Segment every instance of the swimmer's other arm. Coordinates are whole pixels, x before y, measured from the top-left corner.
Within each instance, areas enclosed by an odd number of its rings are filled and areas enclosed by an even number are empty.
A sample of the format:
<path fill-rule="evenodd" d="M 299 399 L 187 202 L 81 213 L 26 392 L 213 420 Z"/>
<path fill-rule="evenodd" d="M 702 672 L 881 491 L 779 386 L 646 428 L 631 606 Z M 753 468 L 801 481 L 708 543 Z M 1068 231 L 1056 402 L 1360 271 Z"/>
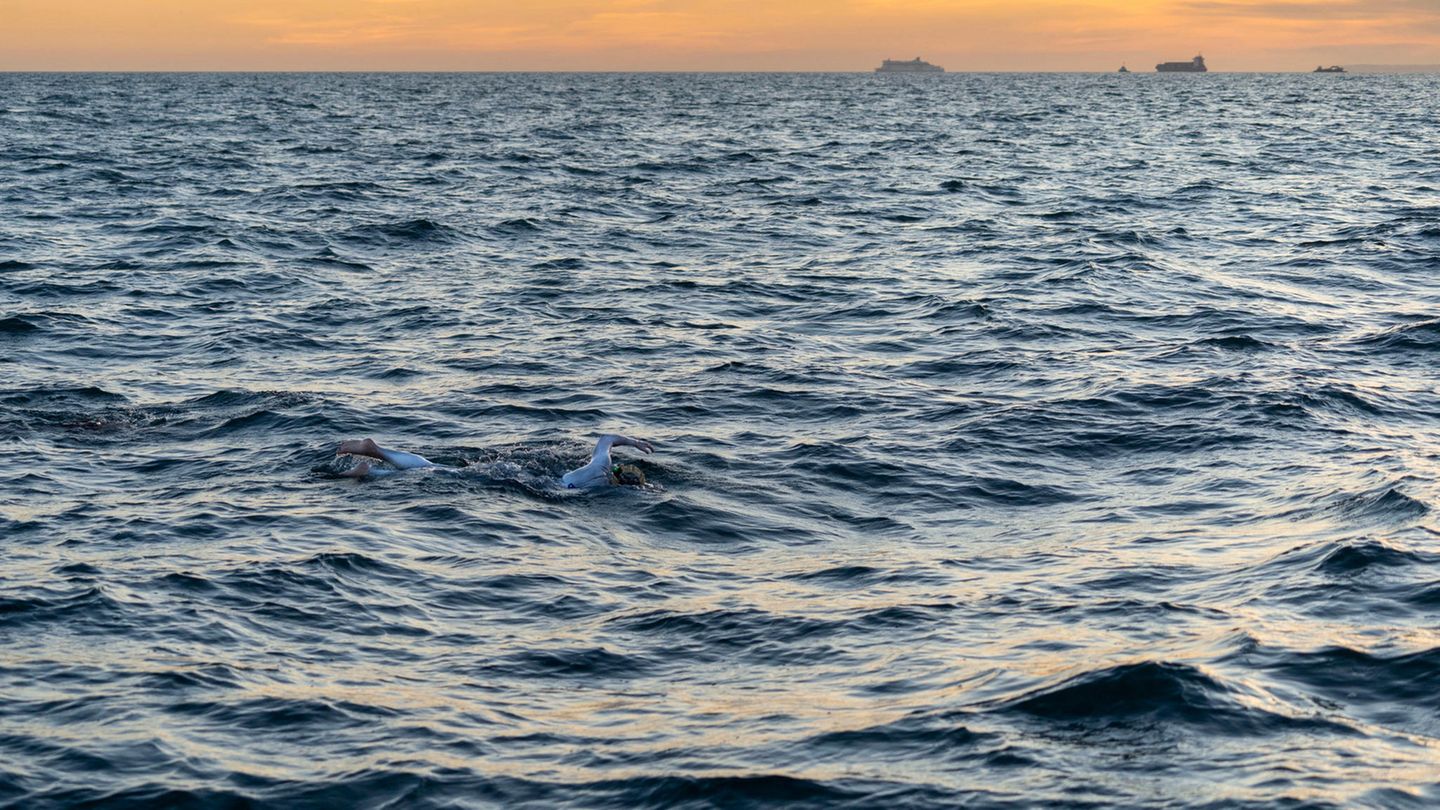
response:
<path fill-rule="evenodd" d="M 617 434 L 606 434 L 601 436 L 597 444 L 597 454 L 601 446 L 607 445 L 613 447 L 633 447 L 647 454 L 653 453 L 654 449 L 652 444 L 647 441 L 632 438 Z"/>
<path fill-rule="evenodd" d="M 601 483 L 608 483 L 608 474 L 611 466 L 610 451 L 612 447 L 633 447 L 645 453 L 652 453 L 654 449 L 650 442 L 616 434 L 605 434 L 599 438 L 590 462 L 585 466 L 567 473 L 561 480 L 564 485 L 570 488 L 583 487 Z"/>

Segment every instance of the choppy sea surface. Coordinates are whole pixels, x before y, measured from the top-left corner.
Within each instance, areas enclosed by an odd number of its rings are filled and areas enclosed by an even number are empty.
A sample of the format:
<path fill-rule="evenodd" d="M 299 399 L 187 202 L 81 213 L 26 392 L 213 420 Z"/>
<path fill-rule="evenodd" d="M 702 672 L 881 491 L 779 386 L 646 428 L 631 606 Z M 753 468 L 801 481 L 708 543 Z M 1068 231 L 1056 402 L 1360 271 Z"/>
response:
<path fill-rule="evenodd" d="M 1054 807 L 1435 806 L 1440 797 L 1440 151 L 1436 77 L 1273 75 L 38 75 L 0 74 L 0 729 L 0 807 Z M 654 441 L 647 488 L 569 493 L 554 483 L 611 430 Z M 366 436 L 464 470 L 349 481 L 337 442 Z"/>

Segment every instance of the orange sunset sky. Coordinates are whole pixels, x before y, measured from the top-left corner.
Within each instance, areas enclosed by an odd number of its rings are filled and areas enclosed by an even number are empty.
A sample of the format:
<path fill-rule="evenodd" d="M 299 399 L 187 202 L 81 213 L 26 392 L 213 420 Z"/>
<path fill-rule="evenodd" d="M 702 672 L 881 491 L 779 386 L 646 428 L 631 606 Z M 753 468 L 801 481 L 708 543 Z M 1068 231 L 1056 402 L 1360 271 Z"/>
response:
<path fill-rule="evenodd" d="M 1440 0 L 853 0 L 792 0 L 783 3 L 728 0 L 177 0 L 0 0 L 0 70 L 869 70 L 885 57 L 909 58 L 919 54 L 952 70 L 1113 70 L 1122 62 L 1147 71 L 1161 59 L 1186 59 L 1202 51 L 1216 70 L 1307 70 L 1320 63 L 1440 63 Z"/>

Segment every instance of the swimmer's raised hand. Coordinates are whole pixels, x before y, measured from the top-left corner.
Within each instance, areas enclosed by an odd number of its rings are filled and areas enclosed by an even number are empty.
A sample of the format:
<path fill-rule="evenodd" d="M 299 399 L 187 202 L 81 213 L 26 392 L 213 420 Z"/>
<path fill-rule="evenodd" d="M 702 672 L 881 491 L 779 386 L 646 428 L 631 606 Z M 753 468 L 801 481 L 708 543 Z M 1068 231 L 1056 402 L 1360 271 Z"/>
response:
<path fill-rule="evenodd" d="M 654 447 L 650 442 L 636 439 L 616 434 L 611 434 L 602 438 L 610 438 L 610 446 L 624 446 L 636 448 L 647 454 L 654 453 Z"/>

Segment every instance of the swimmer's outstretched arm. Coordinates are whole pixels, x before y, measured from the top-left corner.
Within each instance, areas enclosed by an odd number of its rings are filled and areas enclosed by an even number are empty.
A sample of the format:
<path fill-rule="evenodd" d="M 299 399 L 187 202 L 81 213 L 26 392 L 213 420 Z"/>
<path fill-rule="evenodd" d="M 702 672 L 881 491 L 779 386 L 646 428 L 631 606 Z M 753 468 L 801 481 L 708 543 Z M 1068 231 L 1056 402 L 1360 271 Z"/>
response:
<path fill-rule="evenodd" d="M 647 454 L 652 453 L 654 449 L 652 444 L 646 441 L 632 438 L 617 434 L 607 434 L 602 436 L 597 444 L 597 453 L 600 452 L 601 446 L 632 447 L 638 449 Z M 609 444 L 605 445 L 608 439 Z"/>
<path fill-rule="evenodd" d="M 435 466 L 432 462 L 418 455 L 382 448 L 371 439 L 367 438 L 360 440 L 352 440 L 341 442 L 335 455 L 355 455 L 384 460 L 399 469 L 414 469 Z M 369 465 L 361 464 L 368 470 Z"/>
<path fill-rule="evenodd" d="M 581 487 L 608 480 L 608 473 L 611 466 L 610 451 L 612 447 L 633 447 L 647 453 L 652 453 L 654 448 L 649 442 L 615 434 L 604 434 L 598 440 L 590 462 L 583 467 L 571 471 L 561 478 L 562 483 L 570 487 Z"/>

